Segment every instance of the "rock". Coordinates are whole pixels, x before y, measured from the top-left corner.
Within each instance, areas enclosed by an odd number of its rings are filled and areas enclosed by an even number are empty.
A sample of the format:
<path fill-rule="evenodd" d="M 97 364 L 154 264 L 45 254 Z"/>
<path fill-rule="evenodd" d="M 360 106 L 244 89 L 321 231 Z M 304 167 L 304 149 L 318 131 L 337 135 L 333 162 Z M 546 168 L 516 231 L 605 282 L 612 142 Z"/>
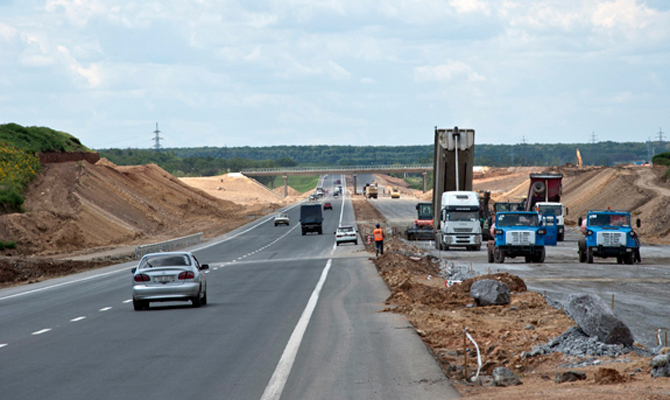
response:
<path fill-rule="evenodd" d="M 595 374 L 595 382 L 602 385 L 605 384 L 613 384 L 626 382 L 627 378 L 619 373 L 617 370 L 610 368 L 600 368 Z"/>
<path fill-rule="evenodd" d="M 502 305 L 510 303 L 510 292 L 509 288 L 505 283 L 493 280 L 483 279 L 473 283 L 470 289 L 470 297 L 474 298 L 478 306 L 495 305 Z"/>
<path fill-rule="evenodd" d="M 506 387 L 510 386 L 521 385 L 522 383 L 516 375 L 512 371 L 507 368 L 503 367 L 498 367 L 494 369 L 492 374 L 493 376 L 495 386 L 501 386 Z"/>
<path fill-rule="evenodd" d="M 655 357 L 649 362 L 649 365 L 652 366 L 651 375 L 653 378 L 660 377 L 670 377 L 670 353 L 665 353 L 667 354 L 662 354 Z"/>
<path fill-rule="evenodd" d="M 565 312 L 569 316 L 576 322 L 580 329 L 590 337 L 595 337 L 600 341 L 607 344 L 621 344 L 628 347 L 633 345 L 634 339 L 630 329 L 620 320 L 616 317 L 608 306 L 600 297 L 589 294 L 571 294 L 568 298 L 564 307 Z"/>
<path fill-rule="evenodd" d="M 535 330 L 535 327 L 531 324 L 529 324 L 525 326 L 524 329 L 527 330 Z"/>
<path fill-rule="evenodd" d="M 579 371 L 567 371 L 565 372 L 557 372 L 555 378 L 555 383 L 573 382 L 571 381 L 586 380 L 586 373 Z"/>

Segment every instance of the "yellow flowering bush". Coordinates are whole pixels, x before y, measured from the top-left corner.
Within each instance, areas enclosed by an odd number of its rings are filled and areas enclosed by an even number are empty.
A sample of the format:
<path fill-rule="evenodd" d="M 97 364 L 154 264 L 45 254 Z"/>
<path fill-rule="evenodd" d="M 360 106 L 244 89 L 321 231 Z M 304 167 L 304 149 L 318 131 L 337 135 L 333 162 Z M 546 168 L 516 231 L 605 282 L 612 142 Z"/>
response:
<path fill-rule="evenodd" d="M 5 209 L 20 211 L 20 207 L 23 202 L 22 191 L 37 174 L 41 168 L 41 164 L 39 160 L 34 154 L 22 150 L 12 145 L 5 142 L 0 142 L 0 210 Z"/>

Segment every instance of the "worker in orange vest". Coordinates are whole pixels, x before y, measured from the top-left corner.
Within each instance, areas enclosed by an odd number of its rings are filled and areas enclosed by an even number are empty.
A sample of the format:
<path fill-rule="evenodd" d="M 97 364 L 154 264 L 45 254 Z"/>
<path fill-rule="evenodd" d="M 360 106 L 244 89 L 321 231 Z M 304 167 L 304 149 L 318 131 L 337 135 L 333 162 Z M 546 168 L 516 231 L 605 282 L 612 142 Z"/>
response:
<path fill-rule="evenodd" d="M 376 224 L 376 228 L 373 232 L 374 239 L 375 241 L 375 245 L 377 254 L 383 254 L 384 250 L 383 244 L 384 234 L 383 230 L 381 229 L 380 224 Z"/>

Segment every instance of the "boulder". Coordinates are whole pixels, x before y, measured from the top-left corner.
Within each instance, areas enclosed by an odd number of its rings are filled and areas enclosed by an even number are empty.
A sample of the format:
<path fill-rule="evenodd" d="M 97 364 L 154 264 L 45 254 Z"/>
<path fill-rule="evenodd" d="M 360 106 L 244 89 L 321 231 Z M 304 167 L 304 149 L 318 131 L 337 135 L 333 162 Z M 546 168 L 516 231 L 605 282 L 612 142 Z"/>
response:
<path fill-rule="evenodd" d="M 496 305 L 510 304 L 510 290 L 506 284 L 495 280 L 484 279 L 475 282 L 471 285 L 470 292 L 470 296 L 475 299 L 478 306 Z"/>
<path fill-rule="evenodd" d="M 566 314 L 572 318 L 582 331 L 590 337 L 595 337 L 601 342 L 608 344 L 620 344 L 628 347 L 633 345 L 634 339 L 630 329 L 617 317 L 614 314 L 608 306 L 600 297 L 590 294 L 571 294 L 568 298 L 564 307 Z"/>
<path fill-rule="evenodd" d="M 655 378 L 662 377 L 670 377 L 670 353 L 665 353 L 667 354 L 662 354 L 655 357 L 648 363 L 652 368 L 651 372 L 651 376 Z"/>
<path fill-rule="evenodd" d="M 493 376 L 495 386 L 501 386 L 506 387 L 510 386 L 521 385 L 522 383 L 518 377 L 510 370 L 504 367 L 498 367 L 494 369 L 492 374 Z"/>
<path fill-rule="evenodd" d="M 557 372 L 555 378 L 555 382 L 558 383 L 571 382 L 581 380 L 586 380 L 586 373 L 579 371 L 574 371 L 570 370 L 565 372 Z"/>

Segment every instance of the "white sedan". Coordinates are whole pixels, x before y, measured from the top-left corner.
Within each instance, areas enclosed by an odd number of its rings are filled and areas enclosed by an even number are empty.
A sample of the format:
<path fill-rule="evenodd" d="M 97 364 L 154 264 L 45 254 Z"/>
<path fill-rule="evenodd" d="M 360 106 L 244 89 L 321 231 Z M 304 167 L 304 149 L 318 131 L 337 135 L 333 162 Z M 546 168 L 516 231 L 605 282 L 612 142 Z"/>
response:
<path fill-rule="evenodd" d="M 335 233 L 336 237 L 336 244 L 338 247 L 341 243 L 352 242 L 357 246 L 358 240 L 358 236 L 354 226 L 340 226 Z"/>
<path fill-rule="evenodd" d="M 179 301 L 191 301 L 194 307 L 199 307 L 207 303 L 207 284 L 205 276 L 201 271 L 209 268 L 208 264 L 200 264 L 194 255 L 189 252 L 168 252 L 164 253 L 156 253 L 145 255 L 140 261 L 138 267 L 132 269 L 133 277 L 132 297 L 135 311 L 149 308 L 150 302 Z"/>

